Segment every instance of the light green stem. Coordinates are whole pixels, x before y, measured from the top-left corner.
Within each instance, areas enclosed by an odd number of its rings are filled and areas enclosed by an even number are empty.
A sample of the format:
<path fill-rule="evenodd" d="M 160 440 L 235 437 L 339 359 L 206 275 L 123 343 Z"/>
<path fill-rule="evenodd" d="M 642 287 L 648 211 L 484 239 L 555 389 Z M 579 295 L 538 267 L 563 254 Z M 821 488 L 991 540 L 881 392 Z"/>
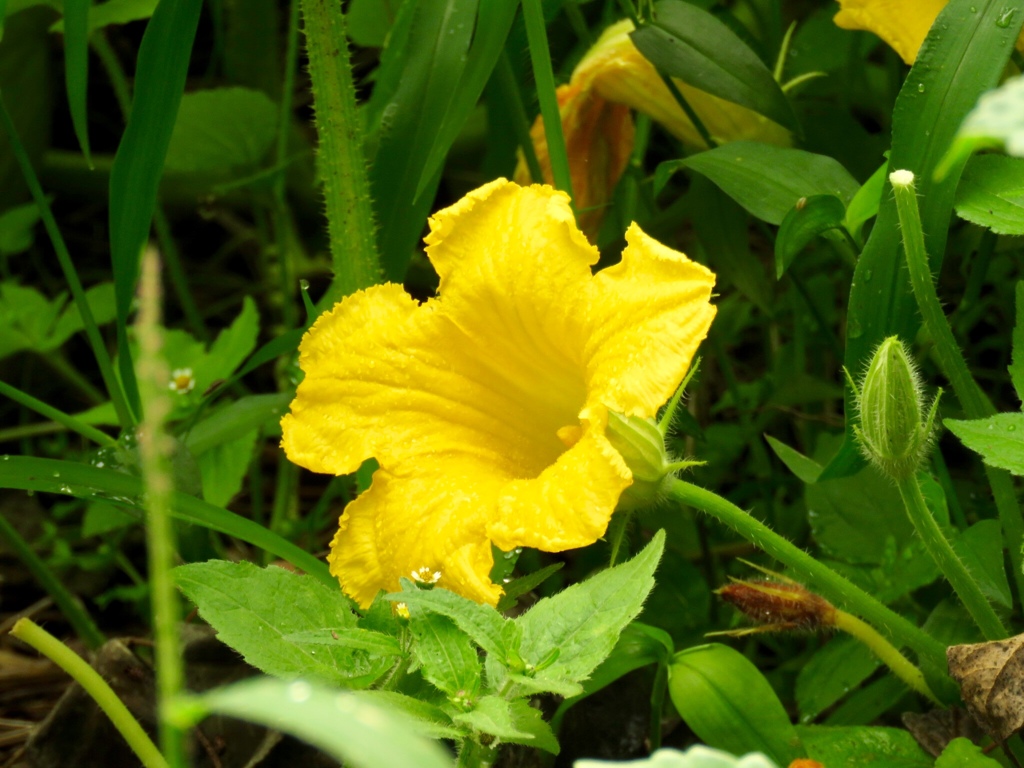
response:
<path fill-rule="evenodd" d="M 912 689 L 924 696 L 937 705 L 942 706 L 928 685 L 921 670 L 904 657 L 895 647 L 870 625 L 849 613 L 836 609 L 834 624 L 836 628 L 849 634 L 869 648 L 891 671 Z"/>
<path fill-rule="evenodd" d="M 91 649 L 97 648 L 105 642 L 106 638 L 76 597 L 64 585 L 4 516 L 0 513 L 0 539 L 5 540 L 35 579 L 52 598 L 79 638 Z"/>
<path fill-rule="evenodd" d="M 714 493 L 681 480 L 675 480 L 669 485 L 667 494 L 671 499 L 704 511 L 738 533 L 745 539 L 790 568 L 800 579 L 811 583 L 830 601 L 857 614 L 884 631 L 900 646 L 909 647 L 938 674 L 946 668 L 945 647 L 926 633 L 867 593 L 812 557 L 735 505 Z"/>
<path fill-rule="evenodd" d="M 911 522 L 932 558 L 953 587 L 958 596 L 988 640 L 1005 639 L 1009 634 L 975 581 L 954 551 L 927 507 L 916 478 L 914 475 L 897 481 L 898 488 Z"/>
<path fill-rule="evenodd" d="M 96 359 L 107 391 L 111 398 L 122 429 L 127 431 L 134 427 L 135 419 L 128 405 L 121 385 L 114 373 L 111 359 L 101 336 L 71 257 L 34 169 L 3 101 L 0 96 L 0 121 L 9 139 L 12 151 L 18 163 L 52 244 L 73 299 L 80 312 L 85 332 Z"/>
<path fill-rule="evenodd" d="M 171 574 L 175 550 L 175 533 L 170 510 L 173 485 L 169 464 L 171 442 L 163 427 L 172 408 L 166 383 L 169 377 L 168 366 L 162 354 L 161 299 L 158 258 L 153 250 L 143 255 L 139 287 L 139 308 L 136 333 L 139 349 L 137 363 L 138 384 L 145 415 L 139 434 L 139 445 L 145 492 L 147 548 L 154 631 L 160 743 L 169 764 L 175 768 L 185 765 L 184 739 L 181 731 L 167 716 L 169 704 L 182 690 L 184 675 L 178 632 L 180 614 L 177 594 Z"/>
<path fill-rule="evenodd" d="M 93 699 L 110 719 L 146 768 L 168 768 L 168 764 L 139 723 L 110 687 L 94 669 L 64 644 L 29 619 L 21 618 L 12 629 L 10 634 L 34 648 L 67 672 Z"/>
<path fill-rule="evenodd" d="M 527 35 L 532 65 L 542 117 L 553 179 L 556 187 L 573 197 L 572 181 L 555 84 L 541 0 L 522 0 L 521 4 Z"/>
<path fill-rule="evenodd" d="M 974 380 L 957 345 L 936 293 L 926 251 L 913 174 L 907 171 L 897 171 L 889 176 L 892 183 L 911 283 L 925 326 L 935 345 L 935 353 L 943 373 L 951 383 L 954 392 L 969 419 L 981 419 L 996 414 L 994 406 Z M 992 490 L 1010 559 L 1019 597 L 1024 600 L 1024 557 L 1021 550 L 1024 543 L 1024 523 L 1010 474 L 1005 470 L 994 468 L 986 464 L 984 468 Z"/>
<path fill-rule="evenodd" d="M 103 446 L 113 446 L 117 444 L 113 438 L 99 430 L 71 416 L 0 380 L 0 394 L 38 413 L 44 417 L 56 422 L 92 441 Z"/>
<path fill-rule="evenodd" d="M 321 306 L 379 282 L 382 275 L 375 239 L 375 227 L 364 155 L 360 117 L 357 113 L 342 5 L 330 0 L 302 0 L 303 22 L 315 108 L 315 117 L 319 142 L 319 161 L 317 165 L 323 184 L 334 278 Z"/>

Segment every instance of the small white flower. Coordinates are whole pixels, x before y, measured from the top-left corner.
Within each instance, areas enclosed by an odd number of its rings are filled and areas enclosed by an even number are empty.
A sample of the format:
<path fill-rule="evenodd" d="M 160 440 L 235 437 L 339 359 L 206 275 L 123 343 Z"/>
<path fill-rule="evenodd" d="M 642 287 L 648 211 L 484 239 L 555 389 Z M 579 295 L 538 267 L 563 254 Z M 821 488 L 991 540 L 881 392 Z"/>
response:
<path fill-rule="evenodd" d="M 170 381 L 168 386 L 170 390 L 180 395 L 183 395 L 193 390 L 196 382 L 191 368 L 180 368 L 172 371 Z"/>

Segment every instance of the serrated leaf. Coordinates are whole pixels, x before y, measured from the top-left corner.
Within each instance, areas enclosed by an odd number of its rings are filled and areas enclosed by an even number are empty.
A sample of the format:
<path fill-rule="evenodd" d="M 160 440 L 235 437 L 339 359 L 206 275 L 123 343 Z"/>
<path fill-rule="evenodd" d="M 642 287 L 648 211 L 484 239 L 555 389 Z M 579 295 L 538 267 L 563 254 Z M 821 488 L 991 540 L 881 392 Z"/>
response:
<path fill-rule="evenodd" d="M 521 656 L 528 664 L 537 665 L 557 649 L 558 657 L 535 675 L 536 680 L 583 681 L 610 654 L 622 630 L 639 612 L 653 585 L 653 576 L 664 547 L 664 531 L 659 531 L 645 548 L 631 560 L 600 573 L 584 582 L 571 586 L 553 597 L 543 599 L 515 621 L 522 629 Z"/>
<path fill-rule="evenodd" d="M 242 309 L 230 326 L 219 333 L 208 352 L 197 354 L 191 360 L 177 360 L 168 352 L 168 361 L 170 366 L 188 365 L 192 367 L 198 392 L 205 392 L 215 381 L 228 378 L 250 354 L 255 347 L 259 330 L 259 315 L 252 297 L 246 296 L 243 300 Z"/>
<path fill-rule="evenodd" d="M 415 766 L 419 768 L 453 768 L 453 762 L 444 748 L 417 734 L 417 719 L 403 716 L 400 711 L 382 706 L 383 700 L 341 691 L 305 681 L 288 682 L 266 678 L 242 681 L 198 696 L 182 696 L 171 703 L 171 715 L 179 727 L 186 728 L 196 724 L 209 714 L 218 713 L 262 724 L 300 738 L 353 768 L 394 768 L 398 766 Z"/>
<path fill-rule="evenodd" d="M 277 107 L 263 92 L 239 87 L 229 87 L 195 91 L 185 94 L 182 99 L 167 152 L 166 167 L 169 171 L 188 173 L 214 172 L 238 168 L 252 168 L 261 162 L 273 143 L 276 133 Z"/>
<path fill-rule="evenodd" d="M 339 589 L 335 590 L 310 577 L 275 567 L 261 568 L 247 562 L 233 563 L 215 560 L 181 566 L 173 570 L 176 584 L 198 608 L 201 616 L 216 629 L 221 640 L 244 656 L 249 663 L 266 673 L 285 678 L 308 677 L 347 687 L 363 687 L 370 684 L 387 670 L 392 661 L 349 648 L 313 647 L 289 642 L 285 637 L 297 633 L 331 627 L 355 627 L 356 619 L 351 603 Z"/>
<path fill-rule="evenodd" d="M 259 433 L 255 429 L 238 438 L 221 443 L 196 458 L 201 476 L 202 494 L 204 500 L 217 506 L 227 507 L 230 502 L 241 490 L 249 468 Z"/>
<path fill-rule="evenodd" d="M 776 694 L 759 670 L 742 654 L 724 645 L 708 644 L 681 651 L 675 655 L 669 668 L 668 688 L 671 699 L 680 715 L 703 743 L 738 754 L 758 751 L 784 766 L 804 755 L 797 734 Z"/>
<path fill-rule="evenodd" d="M 452 620 L 444 616 L 426 611 L 419 607 L 410 605 L 410 628 L 414 641 L 412 652 L 421 665 L 423 676 L 436 687 L 453 698 L 465 698 L 474 695 L 480 688 L 482 673 L 481 663 L 475 645 L 468 636 L 460 630 Z"/>
<path fill-rule="evenodd" d="M 1002 765 L 998 761 L 986 756 L 981 747 L 964 737 L 960 737 L 952 740 L 937 759 L 933 768 L 998 768 Z"/>
<path fill-rule="evenodd" d="M 956 195 L 955 208 L 959 217 L 1002 235 L 1024 235 L 1024 158 L 1009 157 L 994 155 L 980 155 L 972 158 L 965 169 Z"/>
<path fill-rule="evenodd" d="M 1016 475 L 1024 475 L 1024 413 L 1001 413 L 984 419 L 968 420 L 944 419 L 943 424 L 969 448 L 979 454 L 986 464 L 1007 470 Z"/>
<path fill-rule="evenodd" d="M 414 720 L 416 724 L 416 730 L 424 735 L 437 739 L 460 739 L 466 735 L 466 729 L 456 727 L 449 716 L 440 708 L 424 700 L 393 691 L 369 690 L 356 693 L 361 700 L 382 704 L 388 710 L 398 712 Z"/>
<path fill-rule="evenodd" d="M 799 253 L 817 237 L 828 231 L 842 228 L 846 212 L 843 202 L 833 195 L 815 195 L 800 200 L 786 215 L 781 224 L 775 243 L 776 278 L 780 279 Z"/>
<path fill-rule="evenodd" d="M 509 654 L 507 627 L 514 627 L 513 623 L 490 606 L 479 604 L 445 589 L 421 590 L 410 583 L 408 588 L 399 593 L 388 595 L 387 599 L 393 602 L 404 602 L 407 606 L 414 607 L 450 618 L 460 629 L 489 654 L 496 656 L 500 661 L 505 661 Z"/>
<path fill-rule="evenodd" d="M 725 100 L 744 106 L 794 131 L 798 130 L 797 119 L 788 100 L 771 73 L 754 52 L 720 20 L 695 5 L 677 0 L 662 0 L 655 5 L 655 16 L 651 21 L 633 31 L 630 37 L 637 49 L 656 67 L 668 75 Z"/>
<path fill-rule="evenodd" d="M 504 698 L 492 695 L 482 697 L 476 701 L 469 711 L 457 714 L 452 717 L 453 722 L 467 727 L 478 732 L 492 735 L 504 740 L 520 743 L 531 743 L 533 734 L 521 730 L 517 727 L 512 713 L 512 703 Z"/>
<path fill-rule="evenodd" d="M 296 632 L 284 636 L 285 641 L 299 645 L 344 647 L 367 651 L 380 656 L 397 656 L 403 653 L 400 645 L 395 638 L 379 632 L 358 628 L 340 626 L 336 627 Z"/>
<path fill-rule="evenodd" d="M 40 218 L 40 212 L 38 206 L 33 202 L 6 210 L 0 216 L 0 256 L 9 256 L 24 252 L 30 248 L 34 242 L 34 229 Z"/>
<path fill-rule="evenodd" d="M 689 168 L 705 176 L 754 216 L 771 224 L 779 225 L 798 200 L 816 195 L 833 195 L 845 204 L 850 201 L 860 186 L 838 161 L 830 157 L 795 149 L 783 148 L 752 142 L 734 142 L 680 160 L 663 163 L 656 169 L 655 183 L 681 168 Z"/>

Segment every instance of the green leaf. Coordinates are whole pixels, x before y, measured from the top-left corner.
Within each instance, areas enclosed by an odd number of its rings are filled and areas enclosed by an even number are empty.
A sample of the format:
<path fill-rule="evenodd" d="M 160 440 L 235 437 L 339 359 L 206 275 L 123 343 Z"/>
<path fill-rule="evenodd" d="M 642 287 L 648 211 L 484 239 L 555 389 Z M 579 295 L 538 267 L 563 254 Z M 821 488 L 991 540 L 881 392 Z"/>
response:
<path fill-rule="evenodd" d="M 77 304 L 71 304 L 61 313 L 46 340 L 37 345 L 38 352 L 60 347 L 74 334 L 84 329 L 84 324 Z M 85 291 L 85 297 L 97 326 L 105 325 L 115 319 L 115 306 L 114 287 L 112 283 L 104 282 L 93 286 Z"/>
<path fill-rule="evenodd" d="M 987 599 L 1008 609 L 1012 608 L 1012 599 L 1003 560 L 1004 542 L 999 520 L 988 519 L 979 521 L 964 531 L 956 533 L 951 543 L 954 549 Z"/>
<path fill-rule="evenodd" d="M 259 329 L 259 315 L 252 297 L 246 296 L 243 300 L 242 310 L 229 327 L 220 333 L 205 356 L 193 363 L 197 389 L 202 392 L 218 379 L 227 379 L 249 355 L 255 347 Z M 169 364 L 174 365 L 169 359 Z"/>
<path fill-rule="evenodd" d="M 815 195 L 800 200 L 786 215 L 781 224 L 775 243 L 776 278 L 780 279 L 799 253 L 818 236 L 828 231 L 842 228 L 846 212 L 843 202 L 833 195 Z"/>
<path fill-rule="evenodd" d="M 558 742 L 550 728 L 542 718 L 540 711 L 531 707 L 527 701 L 522 699 L 510 701 L 498 696 L 484 696 L 479 699 L 471 710 L 453 716 L 453 721 L 477 732 L 493 735 L 503 741 L 529 745 L 556 754 L 560 751 Z"/>
<path fill-rule="evenodd" d="M 986 148 L 1002 148 L 1007 154 L 1018 157 L 1024 156 L 1024 74 L 1009 79 L 999 87 L 981 95 L 976 105 L 964 119 L 942 163 L 943 169 L 966 159 L 972 152 Z M 1015 28 L 1020 29 L 1020 19 L 1001 28 L 1006 37 Z"/>
<path fill-rule="evenodd" d="M 153 14 L 157 6 L 157 0 L 105 0 L 107 1 L 90 7 L 88 17 L 88 30 L 90 35 L 97 30 L 112 25 L 119 25 L 150 18 Z M 64 22 L 62 18 L 50 27 L 50 31 L 62 33 L 64 28 Z"/>
<path fill-rule="evenodd" d="M 1024 401 L 1024 281 L 1018 281 L 1015 290 L 1015 323 L 1012 333 L 1012 347 L 1011 362 L 1008 369 L 1013 386 L 1019 400 Z"/>
<path fill-rule="evenodd" d="M 781 765 L 787 765 L 793 760 L 803 756 L 799 738 L 780 701 L 760 671 L 743 655 L 725 645 L 709 644 L 684 650 L 676 654 L 669 668 L 668 690 L 672 701 L 680 715 L 702 742 L 738 754 L 755 751 L 762 752 Z"/>
<path fill-rule="evenodd" d="M 932 768 L 932 759 L 918 745 L 909 732 L 892 728 L 857 726 L 850 727 L 802 726 L 797 729 L 809 757 L 826 765 L 886 768 Z"/>
<path fill-rule="evenodd" d="M 994 155 L 980 155 L 972 158 L 965 169 L 956 194 L 955 210 L 961 218 L 1000 234 L 1007 235 L 1024 235 L 1024 159 Z"/>
<path fill-rule="evenodd" d="M 281 415 L 287 411 L 288 405 L 293 398 L 292 393 L 285 392 L 277 394 L 257 395 L 246 396 L 215 411 L 192 428 L 185 437 L 185 444 L 193 454 L 199 457 L 215 447 L 244 436 L 249 433 L 252 429 L 279 422 Z"/>
<path fill-rule="evenodd" d="M 879 545 L 890 537 L 900 549 L 913 537 L 913 529 L 903 509 L 902 500 L 895 486 L 872 467 L 867 467 L 855 476 L 832 480 L 821 480 L 806 487 L 805 494 L 808 516 L 815 541 L 828 555 L 853 563 L 866 563 L 879 564 L 883 557 L 883 547 Z"/>
<path fill-rule="evenodd" d="M 387 709 L 401 714 L 415 721 L 415 730 L 426 736 L 438 739 L 462 739 L 466 734 L 465 729 L 455 727 L 449 715 L 438 707 L 426 701 L 399 692 L 379 690 L 358 691 L 357 696 L 362 700 L 382 705 Z"/>
<path fill-rule="evenodd" d="M 64 293 L 51 301 L 33 288 L 20 286 L 13 282 L 0 283 L 0 359 L 26 348 L 42 355 L 59 348 L 75 333 L 84 328 L 77 305 L 66 306 L 67 297 Z M 86 291 L 85 296 L 98 326 L 113 320 L 113 289 L 110 283 L 101 283 Z"/>
<path fill-rule="evenodd" d="M 655 5 L 655 19 L 631 32 L 630 38 L 643 55 L 661 71 L 690 85 L 728 101 L 739 104 L 767 117 L 795 132 L 799 131 L 796 117 L 788 100 L 771 73 L 754 52 L 721 21 L 695 5 L 677 0 L 662 0 Z"/>
<path fill-rule="evenodd" d="M 881 201 L 881 197 L 887 178 L 888 163 L 883 163 L 859 189 L 847 206 L 844 225 L 849 232 L 860 243 L 861 229 L 866 222 L 877 215 Z"/>
<path fill-rule="evenodd" d="M 522 630 L 521 656 L 528 664 L 537 665 L 557 651 L 558 655 L 549 665 L 537 671 L 534 677 L 539 681 L 579 682 L 586 679 L 591 673 L 611 652 L 624 628 L 639 612 L 653 585 L 653 576 L 664 547 L 664 531 L 659 531 L 645 548 L 631 560 L 600 573 L 584 582 L 573 585 L 552 597 L 543 599 L 515 621 Z"/>
<path fill-rule="evenodd" d="M 968 420 L 944 419 L 943 424 L 969 448 L 979 454 L 986 464 L 1007 470 L 1016 475 L 1024 475 L 1024 413 L 1001 413 L 984 419 Z"/>
<path fill-rule="evenodd" d="M 417 720 L 403 716 L 401 712 L 382 705 L 383 700 L 356 693 L 344 692 L 304 681 L 289 682 L 257 677 L 198 696 L 180 696 L 171 703 L 171 717 L 182 728 L 192 727 L 208 715 L 216 713 L 255 722 L 300 738 L 353 768 L 394 768 L 398 766 L 415 766 L 419 768 L 454 768 L 447 751 L 417 734 Z"/>
<path fill-rule="evenodd" d="M 115 156 L 110 177 L 110 242 L 117 306 L 119 366 L 122 382 L 135 411 L 139 410 L 134 370 L 128 349 L 126 327 L 137 279 L 141 254 L 147 240 L 165 158 L 183 90 L 193 41 L 203 0 L 161 0 L 146 28 L 138 52 L 135 76 L 135 93 L 129 120 Z"/>
<path fill-rule="evenodd" d="M 801 666 L 796 683 L 796 700 L 802 722 L 810 721 L 835 704 L 863 683 L 881 665 L 878 659 L 865 645 L 850 637 L 835 637 L 813 655 L 807 663 Z"/>
<path fill-rule="evenodd" d="M 118 530 L 140 522 L 140 517 L 129 513 L 112 504 L 101 502 L 94 502 L 87 505 L 83 518 L 81 535 L 86 538 Z"/>
<path fill-rule="evenodd" d="M 71 495 L 88 500 L 105 500 L 145 512 L 141 479 L 123 471 L 67 461 L 17 456 L 5 456 L 0 462 L 0 487 Z M 171 513 L 176 519 L 195 524 L 235 537 L 261 548 L 301 569 L 323 583 L 334 587 L 337 583 L 325 563 L 268 529 L 250 520 L 176 490 L 171 495 Z"/>
<path fill-rule="evenodd" d="M 983 91 L 997 83 L 1015 39 L 998 23 L 1007 10 L 1002 0 L 951 0 L 941 11 L 904 82 L 894 108 L 892 147 L 878 216 L 856 266 L 848 304 L 846 353 L 844 363 L 848 371 L 861 371 L 875 348 L 884 338 L 895 335 L 905 339 L 914 339 L 920 320 L 907 276 L 895 203 L 887 178 L 892 170 L 907 169 L 915 172 L 923 229 L 933 274 L 940 272 L 957 185 L 963 164 L 954 165 L 939 182 L 932 177 L 940 158 L 950 144 L 957 126 Z M 826 478 L 852 474 L 864 464 L 851 429 L 856 423 L 848 394 L 846 440 L 825 471 Z"/>
<path fill-rule="evenodd" d="M 765 438 L 776 455 L 797 478 L 809 485 L 815 483 L 823 470 L 821 465 L 778 440 L 766 434 Z"/>
<path fill-rule="evenodd" d="M 348 35 L 354 44 L 363 47 L 383 47 L 389 30 L 394 20 L 394 13 L 387 3 L 383 3 L 378 0 L 351 0 L 346 15 L 346 26 Z"/>
<path fill-rule="evenodd" d="M 963 737 L 958 737 L 949 742 L 949 743 L 935 762 L 934 768 L 997 768 L 1001 765 L 998 761 L 986 756 L 983 750 L 968 739 Z"/>
<path fill-rule="evenodd" d="M 195 91 L 185 94 L 182 98 L 168 147 L 165 165 L 167 170 L 188 173 L 223 171 L 229 169 L 252 169 L 261 162 L 274 142 L 277 128 L 277 106 L 261 91 L 239 87 L 230 87 Z"/>
<path fill-rule="evenodd" d="M 394 281 L 403 279 L 410 254 L 421 232 L 433 195 L 437 177 L 417 194 L 424 161 L 445 118 L 467 63 L 479 0 L 423 0 L 407 4 L 403 11 L 409 18 L 404 24 L 400 18 L 382 55 L 377 87 L 369 113 L 370 127 L 379 129 L 377 147 L 371 158 L 370 180 L 378 223 L 378 244 L 386 279 Z M 376 126 L 372 121 L 374 116 L 381 121 Z"/>
<path fill-rule="evenodd" d="M 771 224 L 779 225 L 798 200 L 818 195 L 834 195 L 846 205 L 857 192 L 859 185 L 840 163 L 833 158 L 796 149 L 784 148 L 751 142 L 734 142 L 679 160 L 662 163 L 656 171 L 654 186 L 680 168 L 689 168 L 705 176 L 754 216 Z"/>
<path fill-rule="evenodd" d="M 332 589 L 314 579 L 277 567 L 260 568 L 250 563 L 213 560 L 180 566 L 173 571 L 176 584 L 198 608 L 201 616 L 217 630 L 219 638 L 242 655 L 248 663 L 266 673 L 283 678 L 308 677 L 347 687 L 365 687 L 382 675 L 392 661 L 344 646 L 315 646 L 288 641 L 288 635 L 326 628 L 356 628 L 356 619 L 351 603 L 339 589 Z"/>
<path fill-rule="evenodd" d="M 380 632 L 348 626 L 337 627 L 302 631 L 289 634 L 284 637 L 284 641 L 302 646 L 335 646 L 366 651 L 379 656 L 403 656 L 402 648 L 395 638 Z"/>
<path fill-rule="evenodd" d="M 469 636 L 463 633 L 451 619 L 441 615 L 427 612 L 416 606 L 409 606 L 410 628 L 414 641 L 412 652 L 421 665 L 424 678 L 453 699 L 466 699 L 474 696 L 480 689 L 482 673 L 481 663 L 475 646 Z"/>
<path fill-rule="evenodd" d="M 516 626 L 490 606 L 477 603 L 445 589 L 422 590 L 409 582 L 408 588 L 399 593 L 388 595 L 387 599 L 393 602 L 403 602 L 408 606 L 417 608 L 446 617 L 455 622 L 459 629 L 489 654 L 493 655 L 503 662 L 508 659 L 509 651 L 508 640 L 510 636 L 509 630 Z"/>
<path fill-rule="evenodd" d="M 238 438 L 219 444 L 197 457 L 201 477 L 203 498 L 208 502 L 217 506 L 225 507 L 240 491 L 248 471 L 259 434 L 258 430 L 253 430 Z"/>
<path fill-rule="evenodd" d="M 9 256 L 21 253 L 29 249 L 35 241 L 34 230 L 40 219 L 40 212 L 38 206 L 33 202 L 6 210 L 0 216 L 0 256 Z"/>
<path fill-rule="evenodd" d="M 87 107 L 89 15 L 91 0 L 63 0 L 65 56 L 65 81 L 69 109 L 75 134 L 87 164 L 92 167 L 88 131 Z"/>

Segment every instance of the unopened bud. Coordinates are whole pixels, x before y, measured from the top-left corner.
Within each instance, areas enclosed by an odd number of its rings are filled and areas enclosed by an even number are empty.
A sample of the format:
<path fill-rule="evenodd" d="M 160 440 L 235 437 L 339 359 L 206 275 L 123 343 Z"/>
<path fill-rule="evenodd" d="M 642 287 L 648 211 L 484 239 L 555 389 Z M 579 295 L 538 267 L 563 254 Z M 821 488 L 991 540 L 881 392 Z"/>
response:
<path fill-rule="evenodd" d="M 926 417 L 924 413 L 924 400 L 920 377 L 902 342 L 896 337 L 889 337 L 881 343 L 875 352 L 865 375 L 859 392 L 854 388 L 860 419 L 855 435 L 865 456 L 883 473 L 896 480 L 904 479 L 913 475 L 925 457 L 931 441 L 938 396 L 934 400 Z"/>
<path fill-rule="evenodd" d="M 738 580 L 719 589 L 717 593 L 722 599 L 731 604 L 752 620 L 762 625 L 760 631 L 777 631 L 794 630 L 815 631 L 834 627 L 836 610 L 831 603 L 797 583 L 757 579 L 753 580 Z"/>
<path fill-rule="evenodd" d="M 654 420 L 609 412 L 606 436 L 614 448 L 620 454 L 632 473 L 633 483 L 623 492 L 619 502 L 619 509 L 634 509 L 652 505 L 663 498 L 664 487 L 672 476 L 673 469 L 671 460 L 666 450 L 664 436 Z"/>

